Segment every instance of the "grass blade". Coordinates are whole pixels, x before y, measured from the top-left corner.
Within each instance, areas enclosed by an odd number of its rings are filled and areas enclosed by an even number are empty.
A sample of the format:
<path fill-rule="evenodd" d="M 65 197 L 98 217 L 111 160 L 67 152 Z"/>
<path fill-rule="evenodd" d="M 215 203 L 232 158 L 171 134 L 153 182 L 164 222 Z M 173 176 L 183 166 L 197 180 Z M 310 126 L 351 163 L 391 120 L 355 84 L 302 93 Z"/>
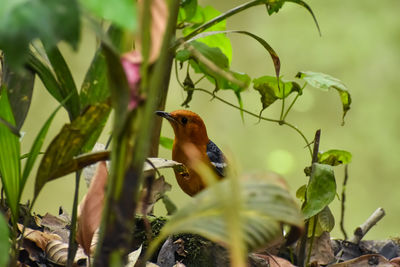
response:
<path fill-rule="evenodd" d="M 58 47 L 54 47 L 51 49 L 46 48 L 46 52 L 52 66 L 54 72 L 59 83 L 60 94 L 62 95 L 63 99 L 71 95 L 70 100 L 66 101 L 65 105 L 70 117 L 71 121 L 79 115 L 80 111 L 80 102 L 78 92 L 73 78 L 69 68 L 67 65 L 65 60 Z"/>
<path fill-rule="evenodd" d="M 0 124 L 0 167 L 1 179 L 12 215 L 14 223 L 16 223 L 18 216 L 18 205 L 20 194 L 19 195 L 20 189 L 20 145 L 19 138 L 9 130 L 9 128 L 3 124 Z M 8 96 L 6 88 L 3 86 L 1 91 L 0 102 L 0 116 L 9 123 L 15 126 L 15 122 Z"/>

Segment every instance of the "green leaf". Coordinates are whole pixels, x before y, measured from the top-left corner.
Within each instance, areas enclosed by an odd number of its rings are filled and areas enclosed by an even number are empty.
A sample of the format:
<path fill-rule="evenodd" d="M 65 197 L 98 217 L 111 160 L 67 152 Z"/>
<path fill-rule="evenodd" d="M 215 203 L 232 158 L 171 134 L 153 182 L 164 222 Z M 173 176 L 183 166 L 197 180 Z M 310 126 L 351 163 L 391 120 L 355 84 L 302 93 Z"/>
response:
<path fill-rule="evenodd" d="M 30 68 L 32 68 L 39 77 L 43 83 L 46 89 L 59 103 L 63 103 L 64 98 L 61 92 L 62 92 L 60 85 L 55 76 L 47 64 L 46 64 L 36 55 L 32 52 L 30 50 L 28 57 L 28 63 L 27 63 Z"/>
<path fill-rule="evenodd" d="M 37 38 L 50 47 L 55 46 L 58 42 L 63 40 L 70 44 L 76 49 L 79 41 L 80 33 L 80 14 L 77 2 L 76 0 L 30 0 L 32 1 L 21 0 L 17 1 L 13 0 L 4 0 L 0 6 L 0 48 L 8 57 L 10 66 L 14 68 L 22 66 L 26 61 L 30 42 Z"/>
<path fill-rule="evenodd" d="M 51 48 L 46 48 L 47 56 L 51 64 L 59 84 L 60 93 L 63 99 L 70 98 L 65 102 L 65 106 L 69 114 L 71 120 L 75 119 L 79 115 L 80 111 L 80 102 L 78 92 L 73 78 L 69 68 L 65 60 L 57 46 Z"/>
<path fill-rule="evenodd" d="M 322 164 L 328 164 L 326 165 L 336 166 L 342 164 L 348 164 L 350 163 L 352 158 L 352 154 L 350 152 L 342 150 L 328 150 L 328 151 L 321 153 L 318 154 L 318 162 Z"/>
<path fill-rule="evenodd" d="M 11 245 L 9 241 L 9 229 L 8 224 L 4 217 L 2 213 L 0 215 L 0 266 L 8 266 L 8 262 L 10 257 L 9 250 L 10 252 Z"/>
<path fill-rule="evenodd" d="M 56 114 L 61 107 L 60 105 L 50 116 L 42 127 L 35 139 L 28 154 L 26 163 L 25 164 L 22 176 L 21 183 L 21 193 L 20 191 L 21 195 L 23 190 L 26 182 L 33 167 L 38 155 L 41 153 L 40 151 L 44 142 L 46 136 L 49 128 Z"/>
<path fill-rule="evenodd" d="M 16 72 L 12 71 L 6 60 L 3 62 L 2 71 L 3 71 L 2 80 L 3 84 L 8 91 L 8 95 L 11 107 L 15 118 L 16 124 L 16 128 L 20 130 L 24 122 L 28 112 L 30 105 L 32 97 L 33 89 L 35 78 L 35 74 L 31 69 L 27 68 L 22 69 Z"/>
<path fill-rule="evenodd" d="M 82 109 L 89 105 L 100 103 L 105 101 L 110 95 L 110 91 L 108 87 L 107 70 L 107 66 L 104 54 L 104 47 L 100 46 L 95 55 L 85 76 L 84 82 L 82 84 L 80 92 L 80 100 Z M 122 44 L 123 35 L 123 31 L 116 27 L 111 26 L 108 31 L 108 35 L 113 45 L 117 48 L 121 48 Z"/>
<path fill-rule="evenodd" d="M 222 52 L 220 48 L 215 47 L 211 47 L 204 43 L 196 41 L 194 41 L 190 42 L 191 47 L 192 46 L 199 52 L 208 59 L 212 61 L 214 64 L 223 69 L 225 69 L 229 68 L 229 61 L 225 54 L 223 53 Z M 182 57 L 187 60 L 188 58 L 186 57 Z M 188 51 L 190 56 L 191 53 Z M 185 52 L 180 52 L 183 53 L 187 53 Z"/>
<path fill-rule="evenodd" d="M 235 179 L 227 177 L 222 181 L 211 186 L 194 196 L 193 200 L 174 214 L 165 225 L 150 250 L 156 248 L 156 243 L 161 241 L 171 234 L 182 233 L 193 233 L 201 235 L 206 238 L 218 243 L 228 244 L 230 239 L 229 226 L 225 215 L 227 209 L 232 209 L 225 205 L 233 205 L 233 199 L 240 199 L 239 206 L 235 206 L 235 209 L 238 213 L 240 217 L 240 226 L 243 232 L 243 238 L 246 245 L 249 250 L 262 246 L 273 240 L 281 231 L 281 223 L 301 228 L 303 224 L 303 219 L 296 204 L 288 191 L 269 180 L 256 177 L 250 177 L 246 179 L 237 179 L 240 181 L 238 195 L 233 195 L 231 183 L 230 179 Z M 224 199 L 229 201 L 220 201 Z"/>
<path fill-rule="evenodd" d="M 211 69 L 206 64 L 194 60 L 190 60 L 190 63 L 195 72 L 200 73 L 206 74 L 208 79 L 215 84 L 217 89 L 231 89 L 236 92 L 240 92 L 247 88 L 250 83 L 250 77 L 246 74 L 229 70 L 229 62 L 226 56 L 222 52 L 219 48 L 209 46 L 203 43 L 197 41 L 193 41 L 189 43 L 189 44 L 202 55 L 218 67 L 223 71 L 230 75 L 236 80 L 241 82 L 244 86 L 240 86 L 228 80 L 215 71 Z M 182 62 L 188 60 L 192 58 L 191 53 L 188 49 L 183 49 L 185 50 L 178 51 L 176 59 Z"/>
<path fill-rule="evenodd" d="M 282 7 L 286 0 L 277 0 L 273 1 L 267 1 L 266 6 L 268 14 L 271 15 L 274 13 L 278 13 L 279 11 Z"/>
<path fill-rule="evenodd" d="M 179 12 L 178 17 L 178 25 L 183 23 L 186 22 L 192 22 L 192 18 L 196 15 L 196 12 L 199 13 L 198 11 L 198 7 L 197 0 L 181 0 Z M 200 22 L 201 23 L 204 21 L 204 17 Z"/>
<path fill-rule="evenodd" d="M 160 139 L 159 144 L 163 147 L 169 150 L 172 150 L 173 144 L 173 139 L 167 137 L 161 136 L 160 135 Z"/>
<path fill-rule="evenodd" d="M 300 199 L 303 202 L 305 199 L 307 187 L 307 185 L 303 184 L 305 185 L 303 185 L 297 189 L 296 194 L 296 198 Z"/>
<path fill-rule="evenodd" d="M 8 127 L 1 123 L 0 124 L 0 170 L 1 180 L 11 211 L 14 223 L 17 223 L 18 213 L 18 205 L 20 197 L 21 180 L 20 175 L 20 145 L 19 138 L 10 131 Z M 6 88 L 2 87 L 0 99 L 0 117 L 15 127 L 15 122 L 8 97 Z"/>
<path fill-rule="evenodd" d="M 217 34 L 229 34 L 234 33 L 246 35 L 251 37 L 261 44 L 267 51 L 270 55 L 273 61 L 274 65 L 275 72 L 277 77 L 279 77 L 280 69 L 280 60 L 277 54 L 271 46 L 265 40 L 258 36 L 250 32 L 244 31 L 227 30 L 225 31 L 217 31 L 200 33 L 190 40 L 193 41 L 203 37 L 211 36 Z M 180 57 L 185 58 L 186 54 L 180 55 Z"/>
<path fill-rule="evenodd" d="M 310 217 L 310 222 L 308 232 L 308 237 L 311 237 L 313 234 L 314 223 L 316 223 L 314 236 L 317 237 L 321 236 L 324 232 L 331 232 L 335 224 L 335 220 L 333 215 L 331 211 L 327 205 L 321 212 L 311 218 Z"/>
<path fill-rule="evenodd" d="M 136 10 L 136 6 L 135 1 L 127 0 L 116 0 L 112 1 L 106 0 L 80 0 L 83 6 L 96 15 L 101 18 L 108 20 L 114 24 L 134 32 L 137 26 Z"/>
<path fill-rule="evenodd" d="M 263 110 L 270 106 L 272 104 L 278 99 L 282 99 L 284 95 L 286 97 L 293 92 L 297 92 L 301 93 L 301 88 L 296 82 L 290 81 L 285 81 L 280 78 L 279 81 L 279 88 L 278 86 L 278 82 L 276 77 L 270 76 L 263 76 L 253 80 L 254 86 L 253 84 L 254 89 L 258 91 L 261 95 L 262 109 Z"/>
<path fill-rule="evenodd" d="M 78 155 L 81 151 L 83 146 L 89 141 L 91 136 L 97 129 L 99 122 L 101 122 L 106 114 L 110 111 L 110 104 L 104 103 L 90 106 L 79 116 L 69 124 L 64 125 L 59 134 L 55 137 L 46 150 L 45 154 L 43 157 L 36 176 L 34 197 L 36 198 L 43 187 L 47 182 L 56 178 L 55 174 L 61 171 L 60 167 L 73 160 L 74 156 Z"/>
<path fill-rule="evenodd" d="M 333 170 L 330 165 L 315 163 L 314 162 L 311 175 L 307 189 L 307 201 L 302 210 L 305 218 L 307 219 L 315 215 L 324 209 L 328 204 L 332 202 L 336 195 L 336 183 Z"/>
<path fill-rule="evenodd" d="M 226 56 L 228 60 L 228 65 L 232 58 L 232 48 L 231 44 L 230 39 L 225 36 L 222 32 L 221 34 L 216 34 L 207 36 L 206 34 L 196 38 L 199 42 L 206 43 L 209 47 L 216 47 L 220 49 L 222 53 Z M 221 12 L 210 6 L 202 7 L 198 6 L 196 10 L 202 13 L 204 21 L 208 21 L 222 14 Z M 224 20 L 208 28 L 205 32 L 211 32 L 226 31 L 226 20 Z M 183 35 L 185 36 L 189 34 L 195 30 L 202 22 L 200 24 L 196 24 L 189 28 L 185 28 L 183 31 Z"/>
<path fill-rule="evenodd" d="M 343 113 L 342 120 L 344 125 L 344 119 L 346 114 L 350 109 L 351 101 L 351 97 L 346 86 L 338 79 L 326 74 L 322 73 L 307 71 L 300 71 L 296 76 L 296 78 L 302 79 L 306 81 L 310 85 L 318 89 L 325 91 L 327 91 L 332 88 L 338 91 L 342 103 L 343 109 Z"/>

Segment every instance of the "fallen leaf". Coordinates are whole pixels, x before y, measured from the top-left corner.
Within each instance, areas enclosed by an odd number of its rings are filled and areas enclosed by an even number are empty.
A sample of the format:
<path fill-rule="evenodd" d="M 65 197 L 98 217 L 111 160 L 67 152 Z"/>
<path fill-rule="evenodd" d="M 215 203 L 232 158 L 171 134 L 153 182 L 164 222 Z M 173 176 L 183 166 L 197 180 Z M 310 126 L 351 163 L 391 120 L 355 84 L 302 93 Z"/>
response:
<path fill-rule="evenodd" d="M 68 242 L 69 238 L 69 234 L 70 230 L 69 230 L 68 226 L 70 223 L 65 217 L 61 216 L 55 216 L 48 213 L 46 213 L 41 220 L 40 225 L 44 227 L 43 231 L 47 233 L 56 234 L 60 236 L 64 242 Z"/>
<path fill-rule="evenodd" d="M 55 234 L 45 233 L 41 231 L 37 230 L 35 230 L 26 227 L 24 231 L 24 233 L 23 238 L 31 241 L 35 243 L 38 247 L 44 251 L 45 251 L 47 245 L 50 241 L 55 240 L 61 240 L 61 237 Z M 24 227 L 22 224 L 18 224 L 18 228 L 20 232 L 22 232 Z"/>
<path fill-rule="evenodd" d="M 267 266 L 272 267 L 295 267 L 295 265 L 294 265 L 285 259 L 281 258 L 277 256 L 271 255 L 255 254 L 251 254 L 253 255 L 259 258 L 260 258 L 264 259 L 267 264 Z"/>
<path fill-rule="evenodd" d="M 323 232 L 320 237 L 315 237 L 314 240 L 311 253 L 310 262 L 316 262 L 320 265 L 326 265 L 333 262 L 335 258 L 332 246 L 331 244 L 330 235 L 328 232 Z"/>
<path fill-rule="evenodd" d="M 50 242 L 49 242 L 46 247 L 46 252 L 47 258 L 50 262 L 63 266 L 65 266 L 67 262 L 68 254 L 68 244 L 59 240 L 54 240 Z M 87 266 L 82 264 L 86 263 L 87 259 L 87 258 L 81 247 L 79 247 L 76 253 L 76 255 L 74 261 L 74 266 Z"/>
<path fill-rule="evenodd" d="M 77 234 L 77 241 L 83 248 L 86 254 L 86 255 L 90 256 L 90 248 L 93 235 L 100 224 L 103 208 L 104 199 L 105 195 L 105 188 L 107 181 L 108 173 L 106 163 L 105 161 L 99 163 L 97 170 L 92 181 L 90 185 L 87 193 L 85 197 L 81 202 L 79 206 L 79 214 Z"/>
<path fill-rule="evenodd" d="M 151 187 L 151 191 L 152 192 L 148 193 L 148 188 L 144 188 L 141 192 L 139 202 L 137 208 L 137 213 L 145 215 L 152 213 L 153 208 L 155 203 L 160 199 L 163 197 L 166 192 L 171 190 L 171 185 L 165 181 L 165 180 L 164 176 L 162 176 L 157 179 L 155 179 L 150 187 Z"/>
<path fill-rule="evenodd" d="M 142 244 L 138 249 L 128 254 L 128 258 L 127 263 L 125 266 L 126 267 L 134 267 L 141 253 L 142 249 Z"/>
<path fill-rule="evenodd" d="M 367 266 L 382 267 L 395 267 L 399 266 L 395 263 L 391 263 L 384 257 L 378 254 L 366 254 L 368 255 L 363 255 L 357 258 L 343 262 L 336 264 L 330 265 L 330 267 L 363 267 Z"/>

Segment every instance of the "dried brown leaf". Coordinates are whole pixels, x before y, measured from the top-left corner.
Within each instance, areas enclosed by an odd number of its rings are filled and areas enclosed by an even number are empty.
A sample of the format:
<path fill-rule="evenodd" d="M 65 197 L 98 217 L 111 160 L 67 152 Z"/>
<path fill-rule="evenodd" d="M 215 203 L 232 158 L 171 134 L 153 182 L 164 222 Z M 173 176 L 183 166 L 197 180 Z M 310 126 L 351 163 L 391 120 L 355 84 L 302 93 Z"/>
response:
<path fill-rule="evenodd" d="M 83 248 L 86 254 L 90 256 L 90 248 L 93 235 L 100 224 L 103 208 L 104 199 L 105 195 L 105 188 L 107 181 L 108 173 L 106 163 L 105 161 L 99 163 L 94 177 L 90 185 L 87 193 L 85 197 L 81 202 L 79 206 L 79 214 L 77 236 L 77 241 Z"/>
<path fill-rule="evenodd" d="M 362 267 L 366 266 L 385 267 L 397 267 L 396 263 L 391 263 L 384 257 L 378 254 L 369 254 L 367 255 L 363 255 L 357 258 L 343 262 L 336 264 L 330 265 L 330 267 Z"/>
<path fill-rule="evenodd" d="M 254 254 L 252 255 L 256 256 L 256 257 L 264 259 L 267 264 L 269 264 L 266 266 L 275 267 L 295 267 L 294 265 L 285 259 L 281 258 L 277 256 L 272 255 Z"/>
<path fill-rule="evenodd" d="M 331 244 L 330 235 L 328 232 L 323 232 L 320 237 L 315 237 L 312 248 L 310 262 L 316 262 L 320 265 L 326 265 L 333 262 L 335 259 L 334 252 Z"/>
<path fill-rule="evenodd" d="M 50 241 L 55 240 L 61 240 L 61 237 L 55 234 L 46 233 L 38 230 L 34 230 L 30 228 L 25 228 L 23 238 L 30 241 L 34 242 L 38 247 L 44 251 L 45 251 L 47 245 Z M 18 228 L 20 232 L 22 232 L 24 227 L 22 224 L 18 224 Z"/>
<path fill-rule="evenodd" d="M 47 245 L 45 252 L 46 252 L 47 258 L 50 262 L 63 266 L 65 266 L 67 261 L 68 255 L 68 244 L 64 242 L 58 240 L 54 240 L 50 242 Z M 74 266 L 81 266 L 84 260 L 86 262 L 87 258 L 81 247 L 79 247 L 76 253 L 76 255 L 74 261 Z"/>
<path fill-rule="evenodd" d="M 137 213 L 141 214 L 145 213 L 146 214 L 150 214 L 152 211 L 155 203 L 160 199 L 161 199 L 166 192 L 171 190 L 171 185 L 165 181 L 164 175 L 152 182 L 150 195 L 148 192 L 148 188 L 144 188 L 141 192 L 140 199 L 137 208 Z"/>
<path fill-rule="evenodd" d="M 154 63 L 159 55 L 163 39 L 167 24 L 168 16 L 168 8 L 167 4 L 165 0 L 153 0 L 151 6 L 151 28 L 150 32 L 151 36 L 151 45 L 149 57 L 149 63 Z M 142 49 L 141 38 L 140 33 L 136 39 L 135 46 L 138 52 L 131 52 L 124 55 L 123 57 L 129 61 L 133 63 L 142 63 L 142 57 L 141 53 Z M 138 7 L 140 16 L 142 16 L 143 5 L 144 1 L 142 0 L 138 0 Z"/>
<path fill-rule="evenodd" d="M 68 242 L 69 237 L 69 233 L 70 231 L 67 226 L 68 226 L 70 222 L 63 216 L 55 216 L 48 213 L 46 213 L 41 220 L 41 226 L 45 227 L 44 228 L 44 232 L 54 234 L 56 234 L 60 236 L 64 242 Z"/>

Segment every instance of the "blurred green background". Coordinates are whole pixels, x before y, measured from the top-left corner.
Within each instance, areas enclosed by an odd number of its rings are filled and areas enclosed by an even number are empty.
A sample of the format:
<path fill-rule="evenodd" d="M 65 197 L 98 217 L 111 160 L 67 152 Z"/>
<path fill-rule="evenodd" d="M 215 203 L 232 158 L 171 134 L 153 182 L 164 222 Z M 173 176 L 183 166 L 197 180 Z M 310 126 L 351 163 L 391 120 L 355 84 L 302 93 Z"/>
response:
<path fill-rule="evenodd" d="M 268 16 L 265 8 L 261 6 L 246 11 L 227 20 L 227 29 L 248 30 L 264 38 L 277 52 L 281 59 L 281 74 L 287 79 L 292 79 L 298 71 L 307 70 L 327 73 L 342 80 L 351 92 L 353 100 L 352 108 L 348 113 L 345 126 L 341 126 L 342 107 L 336 91 L 322 92 L 308 87 L 288 117 L 288 121 L 298 126 L 311 141 L 316 129 L 322 129 L 320 150 L 343 149 L 353 153 L 353 160 L 349 168 L 350 175 L 347 190 L 345 225 L 349 234 L 378 207 L 383 207 L 388 215 L 366 236 L 370 239 L 382 239 L 399 235 L 398 223 L 400 211 L 399 197 L 396 192 L 400 171 L 398 152 L 400 148 L 399 76 L 400 72 L 400 22 L 398 14 L 400 2 L 396 0 L 375 1 L 371 0 L 358 1 L 338 0 L 308 0 L 319 22 L 322 32 L 320 37 L 311 17 L 305 9 L 288 2 L 278 14 Z M 233 156 L 241 172 L 274 171 L 285 177 L 293 195 L 298 187 L 308 182 L 302 170 L 310 163 L 309 155 L 300 136 L 290 128 L 267 122 L 257 123 L 257 119 L 247 116 L 243 123 L 238 111 L 201 93 L 196 92 L 189 108 L 202 116 L 208 128 L 209 137 L 223 149 Z M 248 73 L 252 78 L 274 74 L 271 60 L 260 45 L 247 37 L 232 35 L 233 55 L 232 69 Z M 41 126 L 57 105 L 37 78 L 31 109 L 23 129 L 26 134 L 22 142 L 23 153 L 27 152 Z M 57 214 L 59 205 L 71 211 L 74 186 L 74 175 L 48 183 L 41 193 L 34 209 L 40 214 L 48 212 Z M 86 28 L 82 31 L 82 42 L 77 53 L 66 46 L 61 45 L 78 85 L 81 83 L 95 50 L 96 41 L 92 31 Z M 171 111 L 180 108 L 185 96 L 172 75 L 166 110 Z M 250 87 L 242 96 L 245 108 L 258 114 L 261 107 L 258 93 Z M 177 186 L 172 172 L 166 171 L 167 180 L 174 186 L 169 195 L 180 207 L 190 200 Z M 65 111 L 60 111 L 50 130 L 45 145 L 49 143 L 67 120 Z M 246 1 L 199 1 L 201 5 L 212 5 L 220 11 L 225 11 Z M 336 200 L 330 205 L 337 220 L 332 236 L 342 237 L 339 230 L 340 202 Z M 24 201 L 32 197 L 35 171 L 33 171 L 24 193 Z M 268 117 L 277 117 L 281 105 L 275 104 L 262 113 Z M 338 166 L 335 170 L 339 193 L 343 182 L 344 169 Z M 234 103 L 236 99 L 231 91 L 220 91 L 218 95 Z M 161 135 L 173 138 L 170 126 L 164 123 Z M 110 132 L 110 121 L 99 142 L 105 143 Z M 160 148 L 160 157 L 170 158 L 170 151 Z M 80 189 L 80 198 L 87 190 L 83 180 Z M 201 87 L 212 90 L 211 86 L 204 82 Z M 162 207 L 157 207 L 157 213 L 164 214 Z"/>

